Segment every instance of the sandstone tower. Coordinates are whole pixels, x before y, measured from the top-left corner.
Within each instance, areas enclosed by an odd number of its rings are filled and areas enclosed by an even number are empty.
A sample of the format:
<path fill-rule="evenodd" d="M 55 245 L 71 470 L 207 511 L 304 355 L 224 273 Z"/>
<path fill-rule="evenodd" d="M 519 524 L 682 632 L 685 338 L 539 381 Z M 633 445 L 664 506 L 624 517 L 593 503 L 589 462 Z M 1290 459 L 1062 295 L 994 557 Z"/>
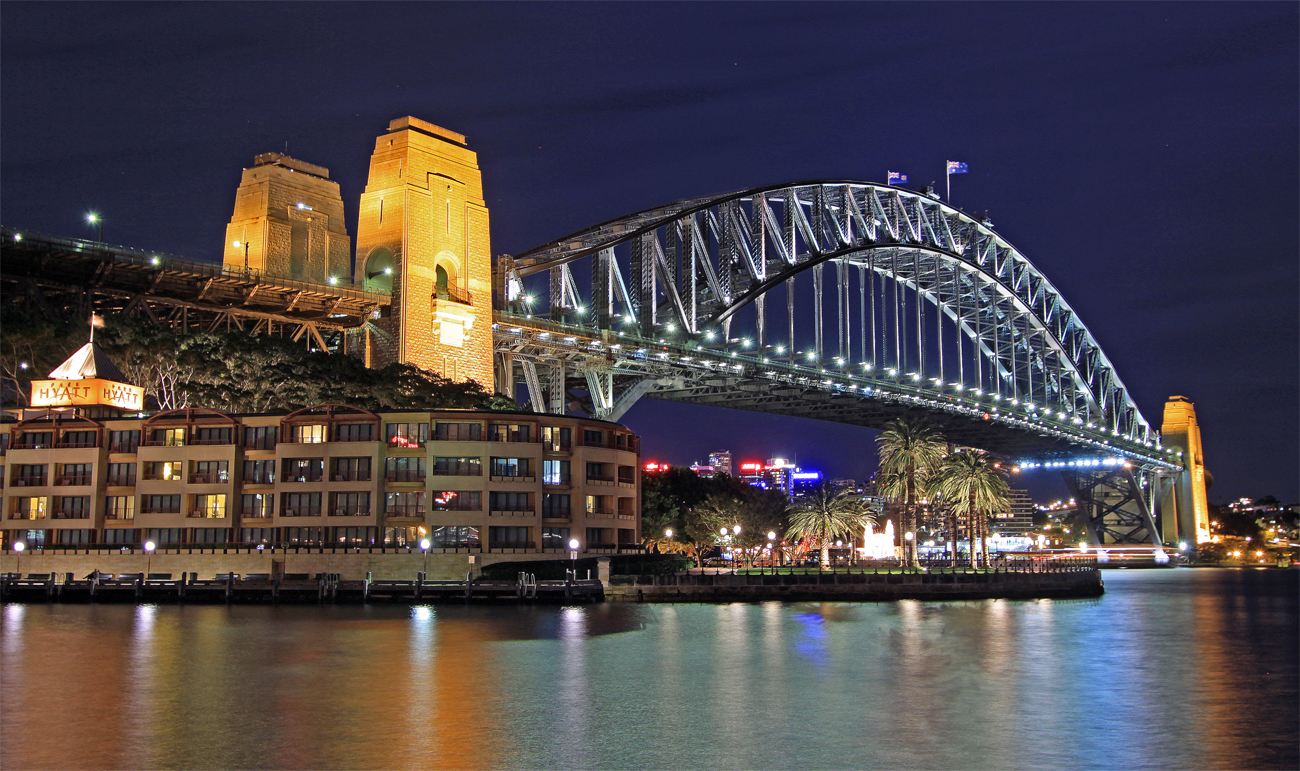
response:
<path fill-rule="evenodd" d="M 343 204 L 338 183 L 330 181 L 327 169 L 277 153 L 257 155 L 253 167 L 244 170 L 237 193 L 233 216 L 227 227 L 223 261 L 226 266 L 241 270 L 245 267 L 271 275 L 327 284 L 330 278 L 346 282 L 351 272 L 351 243 L 346 230 Z"/>
<path fill-rule="evenodd" d="M 1200 432 L 1192 402 L 1183 396 L 1171 396 L 1165 405 L 1163 417 L 1162 436 L 1165 446 L 1181 450 L 1185 469 L 1178 477 L 1173 490 L 1162 502 L 1162 511 L 1167 511 L 1166 506 L 1172 507 L 1177 525 L 1177 536 L 1192 546 L 1210 540 L 1207 492 L 1207 473 L 1205 469 Z M 1169 541 L 1169 527 L 1162 527 Z"/>
<path fill-rule="evenodd" d="M 475 153 L 466 149 L 464 136 L 409 116 L 391 121 L 388 132 L 377 139 L 366 188 L 360 203 L 356 258 L 356 281 L 372 291 L 392 292 L 391 316 L 369 322 L 353 349 L 362 352 L 368 367 L 381 367 L 392 362 L 408 362 L 458 381 L 473 379 L 489 389 L 493 388 L 491 269 L 488 215 Z"/>

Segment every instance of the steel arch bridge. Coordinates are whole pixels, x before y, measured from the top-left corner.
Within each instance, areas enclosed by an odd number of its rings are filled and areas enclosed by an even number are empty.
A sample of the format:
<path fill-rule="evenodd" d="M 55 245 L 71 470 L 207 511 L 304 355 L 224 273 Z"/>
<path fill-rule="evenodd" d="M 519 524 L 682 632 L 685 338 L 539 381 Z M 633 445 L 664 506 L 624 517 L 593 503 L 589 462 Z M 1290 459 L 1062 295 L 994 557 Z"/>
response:
<path fill-rule="evenodd" d="M 1161 542 L 1152 511 L 1157 483 L 1180 470 L 1177 455 L 1163 448 L 1095 339 L 1053 284 L 988 222 L 947 205 L 931 193 L 866 182 L 812 180 L 681 201 L 607 221 L 515 256 L 498 257 L 496 268 L 495 358 L 498 390 L 510 393 L 523 381 L 536 411 L 563 412 L 579 404 L 592 415 L 616 420 L 641 396 L 817 418 L 878 428 L 899 414 L 922 413 L 937 421 L 951 440 L 1031 463 L 1060 466 L 1087 515 L 1093 542 Z"/>

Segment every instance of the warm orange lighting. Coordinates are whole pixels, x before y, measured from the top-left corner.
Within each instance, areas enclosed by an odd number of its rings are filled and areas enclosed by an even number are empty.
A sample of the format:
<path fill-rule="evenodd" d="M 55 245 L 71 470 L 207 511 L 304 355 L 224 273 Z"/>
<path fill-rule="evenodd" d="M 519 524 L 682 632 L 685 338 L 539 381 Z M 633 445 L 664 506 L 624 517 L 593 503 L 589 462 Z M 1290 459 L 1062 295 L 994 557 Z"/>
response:
<path fill-rule="evenodd" d="M 143 409 L 144 388 L 97 378 L 76 380 L 33 380 L 31 386 L 31 406 L 36 407 L 107 405 L 130 411 L 138 411 Z"/>

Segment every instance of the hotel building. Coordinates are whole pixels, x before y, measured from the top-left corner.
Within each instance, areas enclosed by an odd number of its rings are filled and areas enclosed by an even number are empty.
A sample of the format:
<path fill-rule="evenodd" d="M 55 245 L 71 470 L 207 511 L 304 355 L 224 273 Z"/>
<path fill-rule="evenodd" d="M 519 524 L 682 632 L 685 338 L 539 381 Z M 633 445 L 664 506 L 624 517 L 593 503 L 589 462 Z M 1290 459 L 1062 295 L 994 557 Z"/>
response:
<path fill-rule="evenodd" d="M 152 541 L 159 546 L 184 544 L 414 546 L 427 537 L 434 552 L 565 553 L 572 538 L 586 554 L 639 549 L 639 438 L 620 425 L 581 417 L 459 410 L 372 412 L 340 405 L 322 405 L 290 413 L 233 415 L 205 409 L 174 410 L 143 417 L 89 416 L 93 408 L 27 410 L 0 423 L 0 478 L 3 482 L 3 546 L 23 540 L 29 548 L 96 544 L 129 545 Z"/>

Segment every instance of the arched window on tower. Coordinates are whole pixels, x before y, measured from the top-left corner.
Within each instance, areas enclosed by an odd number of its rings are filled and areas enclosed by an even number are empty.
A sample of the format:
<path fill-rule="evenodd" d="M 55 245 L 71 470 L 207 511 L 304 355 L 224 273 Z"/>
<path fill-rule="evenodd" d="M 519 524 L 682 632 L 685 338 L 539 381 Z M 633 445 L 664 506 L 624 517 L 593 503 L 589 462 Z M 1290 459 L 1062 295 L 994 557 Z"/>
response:
<path fill-rule="evenodd" d="M 440 265 L 436 267 L 435 275 L 436 293 L 437 298 L 445 300 L 452 298 L 448 290 L 449 275 L 443 266 Z"/>

